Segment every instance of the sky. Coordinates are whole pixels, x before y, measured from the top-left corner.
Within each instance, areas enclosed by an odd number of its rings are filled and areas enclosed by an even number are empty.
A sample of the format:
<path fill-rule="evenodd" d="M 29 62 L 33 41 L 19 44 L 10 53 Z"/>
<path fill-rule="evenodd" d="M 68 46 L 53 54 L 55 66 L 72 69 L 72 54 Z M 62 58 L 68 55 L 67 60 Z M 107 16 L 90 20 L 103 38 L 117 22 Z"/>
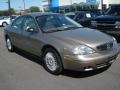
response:
<path fill-rule="evenodd" d="M 24 8 L 23 4 L 23 0 L 10 0 L 11 2 L 11 7 L 18 10 L 23 10 Z M 43 0 L 25 0 L 26 5 L 26 9 L 27 9 L 31 6 L 39 6 L 40 8 L 41 2 Z M 0 0 L 0 10 L 4 10 L 8 9 L 8 5 L 7 2 L 6 4 L 7 0 Z M 78 1 L 85 2 L 87 0 L 72 0 L 74 1 Z"/>
<path fill-rule="evenodd" d="M 23 0 L 10 0 L 11 2 L 11 7 L 16 9 L 19 10 L 24 9 Z M 41 4 L 41 0 L 25 0 L 26 5 L 26 9 L 27 9 L 31 6 L 39 6 L 39 8 Z M 6 4 L 7 0 L 0 0 L 0 10 L 3 10 L 8 9 L 8 5 L 7 2 Z"/>

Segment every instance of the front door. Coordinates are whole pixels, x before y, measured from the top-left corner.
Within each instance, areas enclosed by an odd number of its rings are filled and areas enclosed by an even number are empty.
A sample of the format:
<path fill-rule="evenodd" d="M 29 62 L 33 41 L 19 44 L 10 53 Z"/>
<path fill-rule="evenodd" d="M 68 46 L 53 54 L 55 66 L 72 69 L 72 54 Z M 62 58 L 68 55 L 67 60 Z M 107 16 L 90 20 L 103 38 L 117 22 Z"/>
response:
<path fill-rule="evenodd" d="M 40 51 L 42 43 L 40 41 L 41 35 L 42 35 L 39 30 L 34 18 L 30 16 L 26 16 L 26 18 L 23 23 L 22 28 L 23 32 L 22 30 L 22 40 L 24 44 L 24 49 L 29 52 L 36 55 L 40 55 Z M 28 29 L 33 29 L 33 31 L 29 31 Z"/>

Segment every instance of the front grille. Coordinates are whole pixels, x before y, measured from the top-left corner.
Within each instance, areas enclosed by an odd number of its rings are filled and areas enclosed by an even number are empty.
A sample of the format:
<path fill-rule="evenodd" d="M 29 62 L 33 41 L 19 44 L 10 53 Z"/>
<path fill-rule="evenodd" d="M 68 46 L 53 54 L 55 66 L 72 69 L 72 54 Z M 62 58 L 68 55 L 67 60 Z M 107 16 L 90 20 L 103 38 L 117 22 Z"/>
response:
<path fill-rule="evenodd" d="M 98 50 L 101 51 L 108 50 L 113 48 L 113 42 L 109 42 L 109 43 L 104 44 L 97 47 Z"/>
<path fill-rule="evenodd" d="M 97 21 L 97 27 L 103 28 L 106 29 L 110 29 L 115 28 L 115 22 L 113 21 Z"/>
<path fill-rule="evenodd" d="M 98 24 L 115 24 L 115 22 L 113 21 L 97 21 Z"/>
<path fill-rule="evenodd" d="M 115 25 L 104 25 L 100 24 L 102 25 L 98 24 L 97 26 L 98 28 L 109 29 L 114 29 L 115 27 Z"/>

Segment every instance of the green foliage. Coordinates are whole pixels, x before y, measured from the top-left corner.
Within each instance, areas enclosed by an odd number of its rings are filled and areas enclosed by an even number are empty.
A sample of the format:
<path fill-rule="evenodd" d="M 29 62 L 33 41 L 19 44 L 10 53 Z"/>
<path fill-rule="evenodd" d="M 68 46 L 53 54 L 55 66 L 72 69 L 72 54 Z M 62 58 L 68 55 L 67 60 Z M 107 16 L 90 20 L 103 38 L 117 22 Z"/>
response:
<path fill-rule="evenodd" d="M 7 11 L 0 11 L 0 16 L 9 16 L 9 12 Z"/>
<path fill-rule="evenodd" d="M 9 10 L 0 11 L 0 16 L 7 16 L 15 14 L 15 10 L 12 8 Z"/>
<path fill-rule="evenodd" d="M 15 10 L 12 8 L 11 7 L 9 11 L 11 15 L 15 14 Z"/>
<path fill-rule="evenodd" d="M 35 6 L 33 6 L 29 8 L 29 11 L 32 12 L 40 12 L 40 11 L 39 7 Z"/>

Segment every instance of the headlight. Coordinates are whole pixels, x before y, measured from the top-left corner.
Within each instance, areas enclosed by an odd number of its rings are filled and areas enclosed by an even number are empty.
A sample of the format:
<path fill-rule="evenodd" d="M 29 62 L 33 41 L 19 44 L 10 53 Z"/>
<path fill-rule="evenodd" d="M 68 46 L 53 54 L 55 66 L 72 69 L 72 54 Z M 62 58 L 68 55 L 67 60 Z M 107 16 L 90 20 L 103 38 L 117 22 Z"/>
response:
<path fill-rule="evenodd" d="M 97 26 L 97 22 L 95 21 L 91 21 L 91 25 L 93 26 Z"/>
<path fill-rule="evenodd" d="M 76 55 L 85 55 L 94 53 L 95 51 L 91 48 L 87 46 L 83 45 L 79 45 L 79 46 L 73 48 L 72 53 Z"/>
<path fill-rule="evenodd" d="M 117 44 L 117 40 L 113 37 L 114 42 L 114 46 L 115 46 L 119 45 Z"/>
<path fill-rule="evenodd" d="M 115 24 L 115 28 L 120 28 L 120 21 L 116 21 Z"/>
<path fill-rule="evenodd" d="M 117 40 L 113 37 L 114 42 L 113 43 L 113 48 L 117 48 L 118 50 L 119 47 L 117 43 Z"/>

